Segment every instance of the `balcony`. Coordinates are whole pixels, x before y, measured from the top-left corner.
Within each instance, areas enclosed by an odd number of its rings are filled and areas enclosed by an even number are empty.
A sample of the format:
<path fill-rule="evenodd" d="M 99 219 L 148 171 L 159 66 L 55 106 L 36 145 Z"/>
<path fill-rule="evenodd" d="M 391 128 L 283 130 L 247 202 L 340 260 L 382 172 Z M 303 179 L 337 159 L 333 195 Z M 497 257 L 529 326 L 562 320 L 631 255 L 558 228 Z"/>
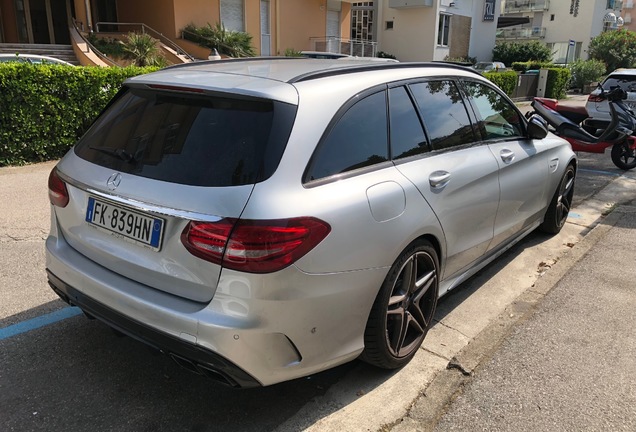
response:
<path fill-rule="evenodd" d="M 549 0 L 506 0 L 503 12 L 504 16 L 506 14 L 526 12 L 532 12 L 547 11 L 549 8 Z"/>
<path fill-rule="evenodd" d="M 508 28 L 497 29 L 496 38 L 499 40 L 523 40 L 538 39 L 545 38 L 546 28 L 542 27 L 512 27 Z"/>
<path fill-rule="evenodd" d="M 310 38 L 311 50 L 320 52 L 344 54 L 360 57 L 375 57 L 377 53 L 377 42 L 358 40 L 353 40 L 334 37 L 322 38 L 314 37 Z"/>
<path fill-rule="evenodd" d="M 623 8 L 626 9 L 632 9 L 634 7 L 634 3 L 633 0 L 627 0 L 627 1 L 623 3 Z"/>

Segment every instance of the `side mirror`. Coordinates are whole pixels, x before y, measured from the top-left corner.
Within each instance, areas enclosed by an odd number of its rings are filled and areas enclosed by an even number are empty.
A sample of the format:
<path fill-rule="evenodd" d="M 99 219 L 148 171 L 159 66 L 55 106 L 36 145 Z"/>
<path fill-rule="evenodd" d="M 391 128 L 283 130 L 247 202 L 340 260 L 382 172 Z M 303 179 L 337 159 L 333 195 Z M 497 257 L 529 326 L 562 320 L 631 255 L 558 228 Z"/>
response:
<path fill-rule="evenodd" d="M 543 118 L 536 114 L 529 116 L 527 129 L 528 137 L 532 139 L 542 139 L 546 137 L 548 133 L 548 127 L 547 123 Z"/>

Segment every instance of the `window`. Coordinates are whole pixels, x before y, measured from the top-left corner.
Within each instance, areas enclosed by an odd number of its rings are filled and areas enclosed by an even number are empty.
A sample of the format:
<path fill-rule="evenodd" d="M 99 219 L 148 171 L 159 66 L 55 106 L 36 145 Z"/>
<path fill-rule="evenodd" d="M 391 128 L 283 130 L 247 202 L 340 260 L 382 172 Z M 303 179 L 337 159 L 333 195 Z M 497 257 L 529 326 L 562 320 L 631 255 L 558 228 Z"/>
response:
<path fill-rule="evenodd" d="M 418 107 L 422 115 L 431 144 L 434 150 L 447 148 L 473 142 L 475 141 L 473 130 L 467 111 L 460 93 L 454 82 L 450 81 L 432 81 L 410 85 Z"/>
<path fill-rule="evenodd" d="M 356 2 L 351 4 L 351 28 L 350 39 L 358 41 L 373 41 L 374 8 L 373 1 L 367 2 Z"/>
<path fill-rule="evenodd" d="M 392 30 L 394 27 L 394 21 L 386 21 L 385 24 L 385 29 L 388 30 Z"/>
<path fill-rule="evenodd" d="M 554 21 L 555 19 L 555 14 L 551 14 L 550 17 L 550 21 Z"/>
<path fill-rule="evenodd" d="M 523 136 L 523 129 L 521 120 L 518 111 L 513 107 L 511 103 L 495 90 L 487 85 L 475 82 L 466 82 L 466 88 L 470 96 L 471 96 L 479 118 L 479 128 L 485 139 L 493 139 L 515 137 L 519 137 Z"/>
<path fill-rule="evenodd" d="M 451 15 L 444 14 L 440 14 L 439 19 L 438 35 L 437 40 L 437 44 L 441 46 L 448 46 L 449 42 L 450 23 Z"/>
<path fill-rule="evenodd" d="M 404 87 L 390 88 L 389 95 L 390 129 L 391 155 L 393 159 L 412 156 L 423 153 L 428 151 L 428 147 L 424 133 L 417 113 L 412 101 Z"/>
<path fill-rule="evenodd" d="M 220 0 L 220 16 L 222 24 L 227 30 L 245 32 L 244 19 L 244 0 Z"/>
<path fill-rule="evenodd" d="M 305 181 L 311 181 L 369 166 L 388 160 L 386 97 L 384 90 L 369 96 L 356 103 L 340 118 L 324 140 L 319 144 L 313 156 L 305 176 Z"/>
<path fill-rule="evenodd" d="M 147 90 L 126 90 L 96 121 L 75 147 L 75 152 L 79 157 L 109 169 L 167 182 L 199 186 L 228 186 L 252 184 L 271 176 L 277 167 L 285 147 L 294 120 L 296 108 L 290 105 L 268 100 L 209 97 L 169 94 Z"/>

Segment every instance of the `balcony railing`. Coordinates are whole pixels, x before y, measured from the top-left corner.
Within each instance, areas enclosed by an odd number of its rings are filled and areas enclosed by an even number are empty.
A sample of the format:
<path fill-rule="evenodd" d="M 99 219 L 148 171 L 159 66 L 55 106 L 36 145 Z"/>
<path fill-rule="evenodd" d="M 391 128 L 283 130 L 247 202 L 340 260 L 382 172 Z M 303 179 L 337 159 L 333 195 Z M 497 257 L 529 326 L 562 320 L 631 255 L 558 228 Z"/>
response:
<path fill-rule="evenodd" d="M 497 39 L 536 39 L 545 38 L 546 28 L 540 27 L 510 27 L 508 28 L 503 28 L 498 30 L 496 36 Z"/>
<path fill-rule="evenodd" d="M 503 13 L 506 14 L 512 13 L 527 12 L 548 11 L 549 7 L 549 0 L 506 0 Z"/>
<path fill-rule="evenodd" d="M 623 5 L 623 1 L 621 0 L 608 0 L 607 3 L 607 9 L 610 9 L 618 11 L 622 9 Z"/>
<path fill-rule="evenodd" d="M 377 50 L 377 42 L 358 40 L 353 40 L 334 37 L 323 38 L 314 37 L 310 39 L 312 50 L 315 51 L 335 53 L 346 54 L 361 57 L 375 57 Z"/>
<path fill-rule="evenodd" d="M 626 9 L 632 9 L 634 7 L 634 3 L 633 0 L 627 0 L 627 1 L 623 3 L 623 8 Z"/>

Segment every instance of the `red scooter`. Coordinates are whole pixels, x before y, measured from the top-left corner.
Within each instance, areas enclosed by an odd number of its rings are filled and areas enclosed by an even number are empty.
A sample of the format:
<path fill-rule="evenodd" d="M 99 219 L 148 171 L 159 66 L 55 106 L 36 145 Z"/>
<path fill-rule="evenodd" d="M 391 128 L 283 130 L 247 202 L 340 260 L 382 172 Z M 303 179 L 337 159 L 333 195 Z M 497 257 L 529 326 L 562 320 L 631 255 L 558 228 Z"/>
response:
<path fill-rule="evenodd" d="M 606 129 L 598 131 L 587 126 L 582 122 L 589 117 L 586 108 L 559 104 L 558 100 L 554 99 L 535 97 L 531 105 L 535 112 L 526 113 L 527 117 L 536 113 L 546 121 L 554 133 L 571 143 L 572 150 L 593 153 L 604 153 L 606 148 L 612 146 L 611 157 L 614 164 L 620 169 L 627 170 L 636 167 L 636 136 L 632 135 L 636 132 L 636 119 L 633 112 L 622 102 L 628 95 L 621 89 L 617 87 L 607 91 L 601 89 L 600 97 L 608 99 L 611 117 L 610 123 Z"/>

